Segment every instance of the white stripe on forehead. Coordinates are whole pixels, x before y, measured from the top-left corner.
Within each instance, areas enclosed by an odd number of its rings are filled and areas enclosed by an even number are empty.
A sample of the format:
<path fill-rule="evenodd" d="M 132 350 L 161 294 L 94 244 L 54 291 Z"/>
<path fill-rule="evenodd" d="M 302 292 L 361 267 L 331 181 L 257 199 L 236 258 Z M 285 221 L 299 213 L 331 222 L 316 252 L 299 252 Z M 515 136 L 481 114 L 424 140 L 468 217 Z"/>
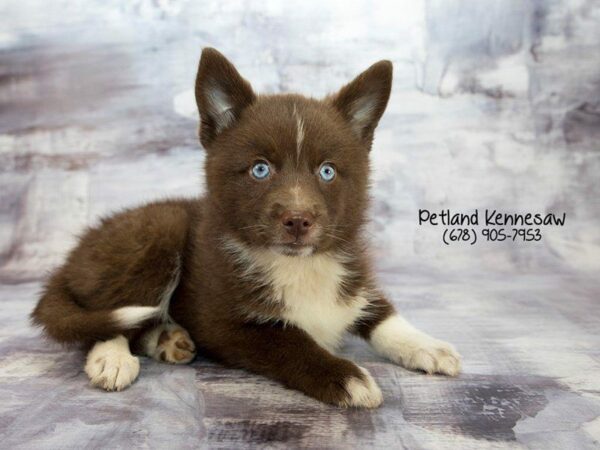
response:
<path fill-rule="evenodd" d="M 294 104 L 293 109 L 293 116 L 296 120 L 297 132 L 296 140 L 297 162 L 298 165 L 302 146 L 305 134 L 304 127 L 304 123 L 302 118 L 297 111 L 296 104 Z"/>

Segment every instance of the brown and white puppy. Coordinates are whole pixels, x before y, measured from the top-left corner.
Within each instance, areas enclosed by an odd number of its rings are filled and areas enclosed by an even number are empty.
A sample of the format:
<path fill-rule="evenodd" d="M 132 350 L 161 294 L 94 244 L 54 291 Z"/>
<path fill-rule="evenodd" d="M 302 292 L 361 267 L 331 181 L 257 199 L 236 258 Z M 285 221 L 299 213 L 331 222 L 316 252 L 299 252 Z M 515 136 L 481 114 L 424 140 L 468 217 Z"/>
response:
<path fill-rule="evenodd" d="M 376 126 L 386 107 L 392 83 L 392 64 L 385 60 L 373 65 L 337 93 L 319 101 L 296 95 L 257 95 L 223 55 L 211 48 L 203 50 L 197 77 L 195 94 L 201 118 L 200 139 L 207 152 L 205 167 L 208 194 L 202 199 L 161 201 L 116 214 L 86 233 L 63 266 L 52 275 L 32 316 L 50 337 L 65 343 L 77 342 L 90 345 L 85 369 L 93 384 L 107 390 L 120 390 L 130 385 L 138 375 L 139 363 L 132 351 L 174 364 L 192 361 L 197 347 L 202 354 L 236 367 L 262 374 L 324 402 L 342 406 L 376 407 L 382 403 L 382 393 L 367 370 L 333 353 L 347 331 L 364 337 L 376 351 L 404 367 L 455 376 L 460 371 L 460 358 L 453 347 L 414 328 L 398 314 L 375 285 L 361 233 L 366 220 L 369 177 L 369 154 Z"/>

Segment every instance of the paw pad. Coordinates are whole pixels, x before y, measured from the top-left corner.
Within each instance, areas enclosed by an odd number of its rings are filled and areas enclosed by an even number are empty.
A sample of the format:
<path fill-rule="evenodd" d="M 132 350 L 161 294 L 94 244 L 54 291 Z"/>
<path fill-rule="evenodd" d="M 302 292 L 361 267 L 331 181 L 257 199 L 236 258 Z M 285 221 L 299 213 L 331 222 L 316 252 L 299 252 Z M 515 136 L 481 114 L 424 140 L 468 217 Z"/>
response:
<path fill-rule="evenodd" d="M 180 326 L 166 328 L 160 333 L 157 344 L 157 348 L 155 353 L 161 361 L 176 364 L 184 364 L 190 362 L 194 358 L 196 353 L 195 346 L 187 331 Z"/>

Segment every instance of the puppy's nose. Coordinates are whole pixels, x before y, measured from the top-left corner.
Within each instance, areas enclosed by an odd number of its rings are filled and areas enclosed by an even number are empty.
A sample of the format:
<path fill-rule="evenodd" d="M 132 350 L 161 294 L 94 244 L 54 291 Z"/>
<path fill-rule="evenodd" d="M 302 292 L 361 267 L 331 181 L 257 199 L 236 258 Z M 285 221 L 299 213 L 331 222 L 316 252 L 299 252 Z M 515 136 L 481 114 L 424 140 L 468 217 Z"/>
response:
<path fill-rule="evenodd" d="M 285 211 L 281 217 L 281 222 L 283 226 L 289 234 L 298 237 L 305 235 L 313 225 L 315 219 L 313 215 L 308 212 L 302 211 Z"/>

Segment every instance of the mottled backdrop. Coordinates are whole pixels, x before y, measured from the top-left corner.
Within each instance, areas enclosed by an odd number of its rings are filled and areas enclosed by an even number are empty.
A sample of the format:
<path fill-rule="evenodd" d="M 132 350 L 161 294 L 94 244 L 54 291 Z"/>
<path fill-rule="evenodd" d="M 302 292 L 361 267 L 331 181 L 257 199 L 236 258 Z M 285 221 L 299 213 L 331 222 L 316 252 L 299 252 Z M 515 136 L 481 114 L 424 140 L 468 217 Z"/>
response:
<path fill-rule="evenodd" d="M 0 448 L 240 448 L 247 447 L 514 448 L 590 448 L 600 446 L 600 4 L 598 0 L 464 0 L 252 2 L 248 1 L 121 0 L 60 1 L 4 0 L 0 3 Z M 317 97 L 330 92 L 378 59 L 392 59 L 395 69 L 392 99 L 376 136 L 373 152 L 373 221 L 369 229 L 382 282 L 405 315 L 428 332 L 453 342 L 464 356 L 464 374 L 454 380 L 411 373 L 379 359 L 363 344 L 352 339 L 342 352 L 358 360 L 376 375 L 386 396 L 383 407 L 375 411 L 343 411 L 320 404 L 259 377 L 219 367 L 202 359 L 188 367 L 171 367 L 144 359 L 141 379 L 126 392 L 107 394 L 90 388 L 82 369 L 83 354 L 54 347 L 28 326 L 27 317 L 45 274 L 62 259 L 79 232 L 105 214 L 149 199 L 202 193 L 202 152 L 196 138 L 197 117 L 192 88 L 201 47 L 215 46 L 232 59 L 260 93 L 296 91 Z M 418 209 L 466 211 L 489 208 L 507 212 L 567 213 L 565 227 L 542 227 L 542 241 L 443 245 L 440 228 L 417 225 Z"/>

